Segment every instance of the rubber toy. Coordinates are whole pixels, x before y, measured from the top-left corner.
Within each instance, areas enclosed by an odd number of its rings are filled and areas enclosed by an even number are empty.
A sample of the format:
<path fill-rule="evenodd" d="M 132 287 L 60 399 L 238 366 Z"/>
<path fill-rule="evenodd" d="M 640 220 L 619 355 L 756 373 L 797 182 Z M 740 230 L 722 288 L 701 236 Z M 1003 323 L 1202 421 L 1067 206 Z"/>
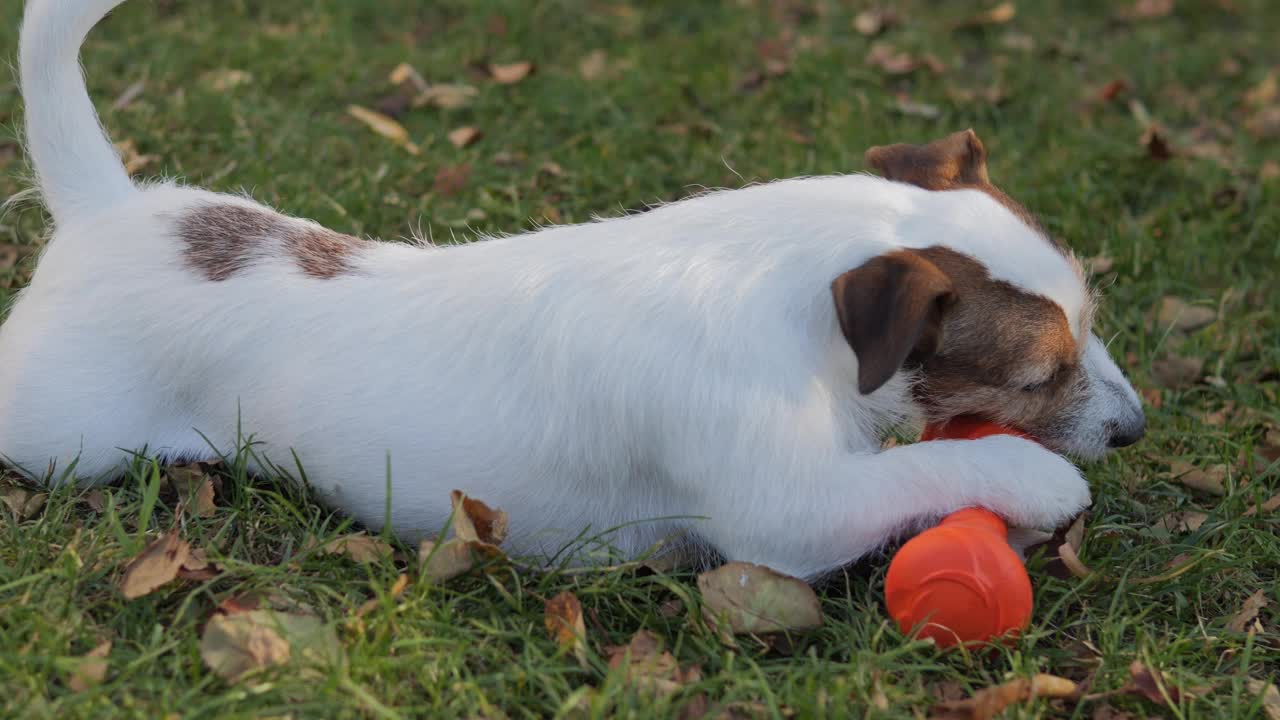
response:
<path fill-rule="evenodd" d="M 886 578 L 886 606 L 904 635 L 919 627 L 917 638 L 933 638 L 939 647 L 985 643 L 1001 638 L 1016 637 L 1030 622 L 1033 600 L 1031 584 L 1023 562 L 1007 543 L 1008 526 L 998 515 L 980 508 L 966 508 L 946 516 L 939 524 L 906 542 L 892 559 Z M 981 419 L 965 417 L 954 419 L 944 426 L 927 425 L 921 439 L 976 439 L 995 434 L 1027 435 Z"/>

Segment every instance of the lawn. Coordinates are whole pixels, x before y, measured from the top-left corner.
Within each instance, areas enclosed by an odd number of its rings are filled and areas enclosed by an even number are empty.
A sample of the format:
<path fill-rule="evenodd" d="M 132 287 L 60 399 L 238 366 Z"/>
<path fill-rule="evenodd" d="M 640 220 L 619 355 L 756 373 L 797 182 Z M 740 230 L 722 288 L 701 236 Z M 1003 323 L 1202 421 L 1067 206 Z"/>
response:
<path fill-rule="evenodd" d="M 289 0 L 133 0 L 92 34 L 83 56 L 104 122 L 141 176 L 169 175 L 224 191 L 247 190 L 260 200 L 342 231 L 394 240 L 420 234 L 442 243 L 637 210 L 699 191 L 791 176 L 860 171 L 866 147 L 975 128 L 988 145 L 992 178 L 1090 262 L 1105 298 L 1098 329 L 1142 392 L 1150 421 L 1147 440 L 1086 469 L 1096 496 L 1079 556 L 1091 572 L 1057 577 L 1042 556 L 1031 562 L 1037 612 L 1021 640 L 991 652 L 948 652 L 901 635 L 881 603 L 886 557 L 870 557 L 819 587 L 824 625 L 771 643 L 741 636 L 732 647 L 697 620 L 700 597 L 692 571 L 624 568 L 540 573 L 514 563 L 436 583 L 421 573 L 412 546 L 364 561 L 322 551 L 326 542 L 357 530 L 286 479 L 245 475 L 242 455 L 210 471 L 218 480 L 211 506 L 178 502 L 159 469 L 141 458 L 129 476 L 95 494 L 64 488 L 24 506 L 12 484 L 0 509 L 0 717 L 698 717 L 926 716 L 934 703 L 1037 672 L 1085 682 L 1084 699 L 1015 701 L 1008 717 L 1280 717 L 1258 692 L 1280 672 L 1280 510 L 1264 503 L 1280 491 L 1280 96 L 1280 5 L 1262 0 L 1144 2 L 1018 2 L 1015 8 L 979 3 L 896 2 L 897 16 L 877 29 L 861 3 L 814 0 L 635 1 Z M 294 661 L 228 684 L 201 661 L 201 637 L 212 617 L 256 593 L 310 608 L 332 633 L 318 665 L 295 646 Z M 120 587 L 126 563 L 172 527 L 221 568 L 126 601 Z M 24 285 L 46 230 L 39 208 L 19 205 L 0 218 L 0 303 Z M 0 200 L 24 189 L 18 87 L 11 78 L 0 84 Z M 610 648 L 649 630 L 684 669 L 658 678 L 609 664 Z M 561 650 L 544 625 L 544 602 L 567 590 L 580 599 L 586 623 L 583 659 Z M 388 77 L 403 62 L 430 82 L 470 86 L 476 93 L 415 107 Z M 348 112 L 351 104 L 394 114 L 419 152 L 376 133 Z M 22 1 L 0 2 L 0 49 L 13 58 Z M 1136 662 L 1160 681 L 1150 696 L 1125 690 Z M 109 640 L 104 664 L 82 658 Z"/>

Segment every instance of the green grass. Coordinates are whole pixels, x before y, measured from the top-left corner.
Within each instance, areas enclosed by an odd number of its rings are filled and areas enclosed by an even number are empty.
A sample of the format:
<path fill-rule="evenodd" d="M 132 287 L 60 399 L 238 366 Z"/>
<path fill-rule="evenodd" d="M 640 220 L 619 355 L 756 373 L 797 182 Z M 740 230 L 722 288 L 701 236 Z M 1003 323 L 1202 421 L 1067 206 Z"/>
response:
<path fill-rule="evenodd" d="M 1236 464 L 1280 424 L 1280 294 L 1280 179 L 1265 179 L 1264 162 L 1280 160 L 1280 144 L 1251 134 L 1242 95 L 1279 64 L 1280 6 L 1263 0 L 1179 2 L 1173 16 L 1126 24 L 1105 2 L 1023 2 L 1009 25 L 956 30 L 979 3 L 901 2 L 903 22 L 879 39 L 943 60 L 945 72 L 889 77 L 863 62 L 872 41 L 853 31 L 851 3 L 749 0 L 702 2 L 311 0 L 188 2 L 134 0 L 93 34 L 84 52 L 92 90 L 113 137 L 160 158 L 145 169 L 225 190 L 248 188 L 260 200 L 343 231 L 397 239 L 420 228 L 441 242 L 467 240 L 474 231 L 518 232 L 549 218 L 571 223 L 684 196 L 699 189 L 795 175 L 858 171 L 865 147 L 890 141 L 921 141 L 972 125 L 989 146 L 992 177 L 1083 255 L 1113 257 L 1099 329 L 1150 401 L 1148 440 L 1088 469 L 1096 499 L 1082 560 L 1109 579 L 1062 580 L 1034 571 L 1037 611 L 1032 629 L 1013 647 L 991 654 L 950 653 L 905 640 L 887 620 L 881 598 L 885 558 L 869 558 L 820 589 L 827 623 L 783 654 L 746 641 L 733 651 L 681 615 L 658 612 L 673 597 L 698 606 L 690 574 L 496 572 L 433 585 L 402 560 L 366 566 L 300 549 L 308 536 L 345 533 L 344 521 L 280 479 L 250 477 L 230 466 L 212 518 L 176 513 L 171 498 L 149 494 L 147 465 L 106 490 L 110 503 L 96 512 L 65 488 L 26 521 L 0 509 L 0 715 L 7 717 L 537 717 L 569 714 L 590 687 L 594 717 L 671 715 L 703 694 L 712 709 L 757 702 L 764 715 L 904 717 L 925 714 L 939 687 L 973 689 L 1036 670 L 1092 680 L 1095 692 L 1121 688 L 1134 659 L 1162 669 L 1177 686 L 1213 688 L 1170 707 L 1124 695 L 1077 706 L 1030 702 L 1009 711 L 1016 717 L 1105 717 L 1105 707 L 1137 717 L 1262 717 L 1246 680 L 1280 675 L 1280 513 L 1244 516 L 1245 508 L 1277 492 L 1277 471 Z M 289 668 L 231 687 L 203 668 L 197 646 L 211 609 L 228 596 L 252 590 L 275 591 L 310 605 L 339 628 L 346 660 L 316 676 Z M 391 92 L 386 75 L 398 62 L 412 62 L 430 81 L 472 83 L 481 91 L 471 108 L 410 110 L 400 119 L 423 151 L 416 158 L 357 124 L 344 111 L 349 103 L 373 106 Z M 176 582 L 147 597 L 125 602 L 115 587 L 123 566 L 150 537 L 174 524 L 227 568 L 214 582 Z M 702 681 L 660 702 L 650 701 L 605 664 L 603 650 L 644 628 L 660 635 L 682 663 L 702 666 Z M 543 600 L 573 590 L 588 611 L 589 668 L 559 654 L 543 628 Z M 1228 160 L 1147 157 L 1131 99 L 1166 127 L 1176 147 L 1193 148 L 1212 133 Z M 1166 294 L 1222 310 L 1220 321 L 1186 336 L 1156 325 L 1149 313 Z M 1163 478 L 1172 459 L 1230 467 L 1229 493 L 1214 498 Z M 1160 389 L 1150 363 L 1170 351 L 1202 359 L 1213 382 Z M 113 641 L 105 683 L 77 694 L 65 682 L 74 659 L 107 638 Z M 38 249 L 45 229 L 40 211 L 27 208 L 0 218 L 0 244 Z M 742 79 L 762 64 L 756 43 L 775 37 L 795 48 L 787 74 L 743 90 Z M 538 72 L 517 85 L 499 86 L 475 75 L 473 61 L 535 60 Z M 1258 634 L 1231 633 L 1225 622 L 1259 588 L 1271 599 Z M 11 130 L 0 142 L 0 199 L 25 188 Z M 1182 510 L 1203 510 L 1209 519 L 1193 533 L 1154 529 L 1161 517 Z M 0 47 L 12 58 L 21 1 L 0 2 Z M 468 183 L 453 196 L 432 190 L 441 167 L 470 165 Z M 15 82 L 0 83 L 0 124 L 16 128 L 22 114 Z M 26 282 L 34 254 L 0 271 L 0 302 Z M 251 81 L 224 92 L 199 79 L 204 72 L 230 68 L 250 72 Z M 949 90 L 998 84 L 1007 96 L 1001 104 L 955 100 Z M 578 61 L 595 47 L 607 50 L 607 73 L 592 82 L 579 77 Z M 1132 88 L 1113 103 L 1085 104 L 1096 88 L 1121 78 Z M 466 124 L 485 131 L 480 143 L 456 150 L 445 133 Z M 937 106 L 934 119 L 898 113 L 897 94 Z M 1173 580 L 1138 585 L 1130 579 L 1158 575 L 1174 561 L 1199 560 Z M 146 87 L 131 104 L 111 110 L 112 100 L 142 78 Z M 386 595 L 401 570 L 415 579 L 397 600 Z M 357 627 L 352 614 L 371 596 L 385 598 Z M 1205 416 L 1226 406 L 1237 409 L 1222 425 Z M 565 169 L 561 177 L 537 170 L 549 160 Z"/>

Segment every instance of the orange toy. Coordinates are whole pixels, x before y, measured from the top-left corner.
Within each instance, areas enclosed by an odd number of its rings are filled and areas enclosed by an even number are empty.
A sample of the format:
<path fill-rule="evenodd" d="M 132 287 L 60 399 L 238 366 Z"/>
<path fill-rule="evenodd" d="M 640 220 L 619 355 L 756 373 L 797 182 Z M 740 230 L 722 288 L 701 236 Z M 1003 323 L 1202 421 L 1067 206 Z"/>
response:
<path fill-rule="evenodd" d="M 1001 518 L 985 509 L 967 508 L 948 515 L 940 524 L 905 543 L 892 560 L 886 578 L 886 606 L 904 634 L 919 626 L 919 638 L 932 637 L 939 646 L 946 647 L 959 643 L 981 643 L 1026 629 L 1032 610 L 1032 588 L 1023 562 L 1007 543 L 1007 526 Z M 956 418 L 944 426 L 927 425 L 921 439 L 974 439 L 1000 433 L 1028 437 L 1017 431 L 975 418 Z"/>

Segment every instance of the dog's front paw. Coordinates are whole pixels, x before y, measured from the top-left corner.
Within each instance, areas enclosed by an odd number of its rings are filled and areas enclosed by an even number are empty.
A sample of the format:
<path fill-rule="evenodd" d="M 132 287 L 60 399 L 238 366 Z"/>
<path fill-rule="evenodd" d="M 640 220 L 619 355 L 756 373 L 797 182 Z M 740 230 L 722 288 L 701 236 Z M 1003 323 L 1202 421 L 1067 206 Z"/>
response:
<path fill-rule="evenodd" d="M 1076 467 L 1066 459 L 1036 443 L 1013 436 L 995 436 L 968 442 L 983 444 L 984 465 L 989 466 L 992 496 L 980 499 L 983 506 L 1003 515 L 1013 526 L 1049 529 L 1058 527 L 1077 515 L 1091 504 L 1091 497 L 1087 482 Z"/>

